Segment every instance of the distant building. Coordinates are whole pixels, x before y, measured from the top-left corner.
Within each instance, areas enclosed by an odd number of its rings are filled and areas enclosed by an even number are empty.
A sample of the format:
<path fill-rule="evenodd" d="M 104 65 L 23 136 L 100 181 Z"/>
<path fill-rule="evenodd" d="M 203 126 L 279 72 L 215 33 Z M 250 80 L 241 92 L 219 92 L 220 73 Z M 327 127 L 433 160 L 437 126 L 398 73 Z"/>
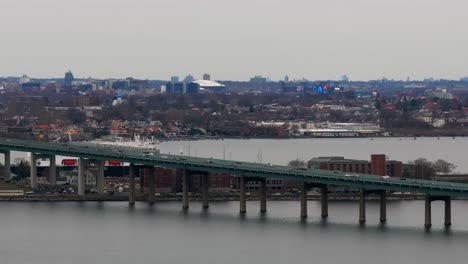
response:
<path fill-rule="evenodd" d="M 210 78 L 210 74 L 206 73 L 203 75 L 203 80 L 205 80 L 210 81 L 211 77 Z"/>
<path fill-rule="evenodd" d="M 177 82 L 179 83 L 175 83 L 174 86 L 173 92 L 176 94 L 184 94 L 185 92 L 185 84 L 182 82 Z"/>
<path fill-rule="evenodd" d="M 225 89 L 225 85 L 214 81 L 200 80 L 196 80 L 192 82 L 195 83 L 199 84 L 200 88 L 200 90 L 208 90 L 214 92 L 220 92 L 224 90 Z"/>
<path fill-rule="evenodd" d="M 284 79 L 284 82 L 288 83 L 289 81 L 289 77 L 287 74 Z"/>
<path fill-rule="evenodd" d="M 183 82 L 188 83 L 193 82 L 194 81 L 194 77 L 193 76 L 189 74 L 190 75 L 188 75 L 185 77 Z"/>
<path fill-rule="evenodd" d="M 72 84 L 74 80 L 74 77 L 72 72 L 70 71 L 69 70 L 66 74 L 65 72 L 64 83 L 67 86 L 73 85 Z"/>
<path fill-rule="evenodd" d="M 254 77 L 250 79 L 251 84 L 252 83 L 259 84 L 265 84 L 267 82 L 267 78 L 260 76 L 254 76 Z"/>
<path fill-rule="evenodd" d="M 99 105 L 99 99 L 98 97 L 85 95 L 86 96 L 75 96 L 72 98 L 73 102 L 73 105 L 77 107 L 88 106 L 95 106 Z"/>
<path fill-rule="evenodd" d="M 179 82 L 179 77 L 177 76 L 172 76 L 171 79 L 171 83 L 175 83 Z"/>
<path fill-rule="evenodd" d="M 22 84 L 31 82 L 31 77 L 30 79 L 27 75 L 23 75 L 19 80 L 19 83 Z"/>
<path fill-rule="evenodd" d="M 371 161 L 363 160 L 346 159 L 343 157 L 322 157 L 314 158 L 308 161 L 308 166 L 312 168 L 327 170 L 334 170 L 346 172 L 361 173 L 365 174 L 382 175 L 386 175 L 394 177 L 402 177 L 402 171 L 403 165 L 401 161 L 387 161 L 385 155 L 381 154 L 372 154 L 371 157 Z"/>
<path fill-rule="evenodd" d="M 200 85 L 197 83 L 191 82 L 186 85 L 187 90 L 187 94 L 198 94 L 200 91 Z"/>
<path fill-rule="evenodd" d="M 167 82 L 165 86 L 165 90 L 167 94 L 181 94 L 185 93 L 185 84 L 182 82 L 173 83 L 171 82 Z"/>

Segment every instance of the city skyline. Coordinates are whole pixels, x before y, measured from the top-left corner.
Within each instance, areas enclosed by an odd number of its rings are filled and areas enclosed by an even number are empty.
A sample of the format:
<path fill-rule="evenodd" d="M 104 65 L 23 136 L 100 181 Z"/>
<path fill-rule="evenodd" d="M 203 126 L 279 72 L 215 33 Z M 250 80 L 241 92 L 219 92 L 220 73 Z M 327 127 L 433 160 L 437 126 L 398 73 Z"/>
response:
<path fill-rule="evenodd" d="M 292 78 L 321 79 L 339 79 L 344 73 L 352 80 L 371 80 L 383 78 L 404 80 L 408 77 L 420 80 L 430 77 L 456 80 L 468 75 L 465 62 L 468 57 L 468 38 L 464 27 L 468 22 L 464 14 L 468 4 L 458 0 L 446 1 L 382 1 L 354 0 L 313 1 L 295 0 L 287 2 L 265 0 L 228 2 L 208 0 L 194 2 L 188 1 L 174 3 L 169 1 L 98 1 L 66 1 L 50 0 L 46 2 L 5 0 L 0 3 L 0 8 L 5 11 L 0 18 L 3 47 L 0 51 L 0 76 L 20 76 L 24 74 L 34 77 L 61 77 L 66 70 L 71 69 L 78 76 L 89 76 L 102 79 L 126 76 L 143 79 L 165 79 L 171 75 L 184 76 L 190 73 L 199 76 L 208 71 L 217 80 L 246 80 L 255 75 L 261 75 L 276 80 L 283 79 L 286 73 Z"/>

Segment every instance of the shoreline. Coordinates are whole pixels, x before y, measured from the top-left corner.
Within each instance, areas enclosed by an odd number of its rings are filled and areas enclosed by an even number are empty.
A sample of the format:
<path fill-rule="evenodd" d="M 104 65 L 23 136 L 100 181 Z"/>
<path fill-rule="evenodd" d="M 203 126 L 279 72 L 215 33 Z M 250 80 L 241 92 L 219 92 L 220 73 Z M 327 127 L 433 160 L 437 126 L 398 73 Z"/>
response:
<path fill-rule="evenodd" d="M 278 137 L 267 137 L 257 136 L 247 137 L 223 136 L 198 137 L 165 138 L 159 138 L 158 140 L 161 142 L 186 141 L 214 140 L 234 139 L 239 140 L 264 139 L 288 140 L 291 139 L 372 139 L 370 140 L 384 138 L 394 139 L 399 138 L 412 139 L 416 140 L 419 138 L 434 138 L 438 139 L 443 138 L 449 138 L 453 139 L 458 138 L 464 138 L 468 137 L 468 134 L 465 135 L 419 135 L 402 135 L 380 136 L 373 136 L 351 137 L 302 137 L 298 136 Z"/>

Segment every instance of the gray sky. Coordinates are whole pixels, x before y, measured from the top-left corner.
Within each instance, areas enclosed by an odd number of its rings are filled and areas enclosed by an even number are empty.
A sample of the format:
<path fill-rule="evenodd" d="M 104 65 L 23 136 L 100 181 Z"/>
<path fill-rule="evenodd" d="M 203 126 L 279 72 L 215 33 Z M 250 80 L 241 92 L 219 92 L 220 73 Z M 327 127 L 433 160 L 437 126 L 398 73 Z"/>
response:
<path fill-rule="evenodd" d="M 353 80 L 377 79 L 383 77 L 401 79 L 420 79 L 428 77 L 457 79 L 468 74 L 468 1 L 464 0 L 280 0 L 157 0 L 0 0 L 0 76 L 15 76 L 26 74 L 32 77 L 63 77 L 65 71 L 72 70 L 77 77 L 93 77 L 100 78 L 132 76 L 136 78 L 167 79 L 172 75 L 184 76 L 189 73 L 199 78 L 205 72 L 211 73 L 214 79 L 246 80 L 253 75 L 260 74 L 275 79 L 282 79 L 287 73 L 291 78 L 338 79 L 345 73 Z"/>

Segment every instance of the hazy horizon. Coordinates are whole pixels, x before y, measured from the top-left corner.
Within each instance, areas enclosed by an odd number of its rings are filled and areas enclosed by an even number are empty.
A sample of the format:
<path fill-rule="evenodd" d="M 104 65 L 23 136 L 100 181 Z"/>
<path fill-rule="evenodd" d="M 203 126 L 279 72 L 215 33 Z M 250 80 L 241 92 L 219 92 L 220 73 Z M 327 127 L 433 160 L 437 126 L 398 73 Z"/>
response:
<path fill-rule="evenodd" d="M 0 4 L 0 32 L 1 38 L 0 61 L 0 76 L 19 76 L 26 74 L 33 78 L 62 78 L 65 72 L 71 70 L 77 78 L 133 78 L 166 80 L 175 74 L 181 78 L 189 74 L 199 78 L 207 71 L 216 80 L 247 80 L 255 75 L 261 75 L 277 81 L 287 75 L 292 79 L 336 80 L 345 74 L 352 80 L 375 80 L 384 77 L 397 80 L 433 78 L 457 80 L 468 75 L 468 29 L 467 2 L 460 0 L 391 0 L 291 0 L 286 2 L 278 0 L 245 0 L 231 1 L 215 0 L 181 1 L 159 0 L 83 0 L 79 1 L 61 0 L 3 0 Z"/>

